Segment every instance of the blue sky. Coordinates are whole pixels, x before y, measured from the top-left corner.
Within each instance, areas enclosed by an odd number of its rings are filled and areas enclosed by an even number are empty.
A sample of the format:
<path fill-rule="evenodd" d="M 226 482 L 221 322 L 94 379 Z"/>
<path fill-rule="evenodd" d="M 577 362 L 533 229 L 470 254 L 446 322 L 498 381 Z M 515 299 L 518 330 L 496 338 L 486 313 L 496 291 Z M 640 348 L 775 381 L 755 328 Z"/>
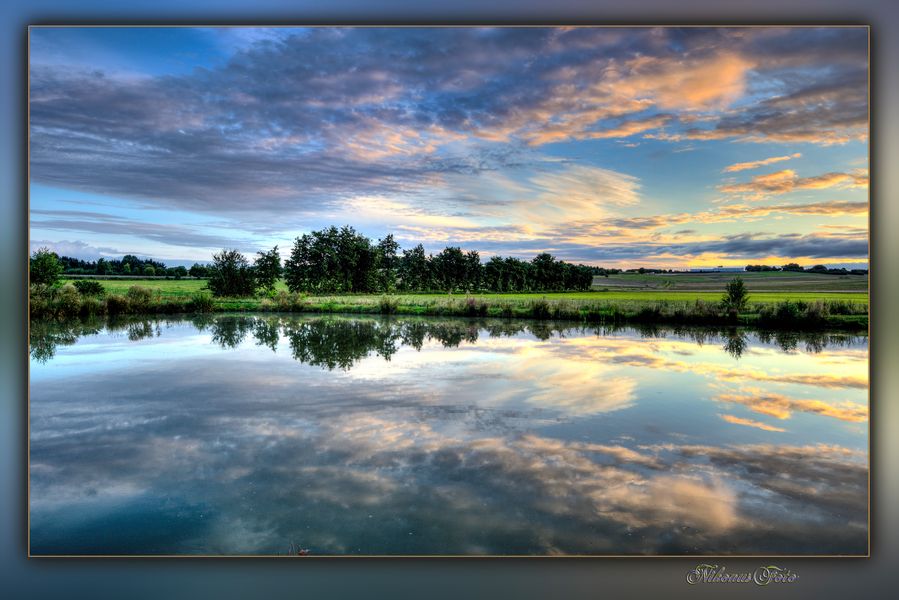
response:
<path fill-rule="evenodd" d="M 225 245 L 250 254 L 278 243 L 285 252 L 296 235 L 332 224 L 349 224 L 375 239 L 392 231 L 404 248 L 422 242 L 430 252 L 448 245 L 527 258 L 545 250 L 567 260 L 609 266 L 663 266 L 673 268 L 754 263 L 867 264 L 868 124 L 866 28 L 63 28 L 43 27 L 30 30 L 31 188 L 31 242 L 82 259 L 133 253 L 176 264 L 204 261 Z"/>

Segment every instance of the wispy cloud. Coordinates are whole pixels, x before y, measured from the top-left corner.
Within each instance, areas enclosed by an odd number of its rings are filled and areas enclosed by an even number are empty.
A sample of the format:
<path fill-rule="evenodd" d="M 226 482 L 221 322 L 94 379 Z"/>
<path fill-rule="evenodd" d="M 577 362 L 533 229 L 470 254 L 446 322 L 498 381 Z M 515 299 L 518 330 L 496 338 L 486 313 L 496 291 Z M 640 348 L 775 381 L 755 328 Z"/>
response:
<path fill-rule="evenodd" d="M 786 161 L 794 158 L 798 158 L 802 156 L 799 152 L 793 154 L 784 156 L 779 156 L 753 161 L 737 163 L 727 166 L 724 170 L 724 172 L 736 172 L 745 170 L 754 169 L 771 164 Z"/>
<path fill-rule="evenodd" d="M 867 171 L 862 168 L 851 173 L 832 172 L 810 177 L 800 177 L 793 169 L 785 169 L 771 173 L 755 176 L 748 182 L 722 185 L 718 189 L 725 193 L 743 195 L 751 199 L 760 199 L 774 195 L 780 195 L 799 190 L 817 190 L 835 188 L 867 187 L 868 181 Z"/>
<path fill-rule="evenodd" d="M 223 36 L 203 29 L 204 35 L 231 49 L 229 59 L 166 75 L 126 72 L 61 61 L 48 33 L 34 49 L 31 71 L 31 173 L 34 183 L 135 201 L 144 207 L 217 217 L 255 239 L 260 234 L 295 234 L 297 228 L 346 221 L 381 232 L 388 225 L 422 233 L 426 240 L 449 240 L 490 230 L 536 246 L 583 247 L 582 260 L 667 254 L 684 249 L 660 231 L 667 224 L 711 223 L 766 216 L 862 214 L 855 206 L 780 207 L 695 210 L 709 186 L 701 167 L 686 173 L 665 164 L 678 153 L 728 141 L 791 141 L 827 146 L 867 136 L 867 36 L 865 28 L 691 28 L 438 28 L 312 28 L 299 30 L 241 30 Z M 867 185 L 867 172 L 827 165 L 825 173 L 806 178 L 789 169 L 719 186 L 720 193 L 754 200 L 796 191 L 852 188 Z M 120 223 L 127 234 L 167 244 L 179 237 L 194 248 L 216 245 L 233 235 L 195 228 Z M 81 231 L 106 236 L 116 224 L 94 218 L 41 216 L 43 231 Z M 649 216 L 639 207 L 672 204 L 663 193 L 669 187 L 689 186 L 692 207 L 674 214 Z M 587 246 L 619 237 L 626 229 L 652 232 L 630 251 L 619 245 Z M 638 139 L 691 140 L 663 160 Z M 795 153 L 726 166 L 725 173 L 736 173 L 800 156 Z M 623 161 L 613 152 L 643 154 L 643 160 Z M 362 205 L 375 222 L 357 223 Z M 529 247 L 505 245 L 509 252 Z"/>
<path fill-rule="evenodd" d="M 775 432 L 785 432 L 785 429 L 754 420 L 743 418 L 728 414 L 724 414 L 720 415 L 720 418 L 728 423 L 752 427 L 766 431 Z"/>
<path fill-rule="evenodd" d="M 86 232 L 113 235 L 126 235 L 168 245 L 208 248 L 239 245 L 241 242 L 233 237 L 199 233 L 193 228 L 181 225 L 165 224 L 125 218 L 103 213 L 83 211 L 48 210 L 34 209 L 32 213 L 31 226 L 37 229 L 84 233 Z"/>
<path fill-rule="evenodd" d="M 831 403 L 813 399 L 793 398 L 780 394 L 755 389 L 754 393 L 740 394 L 733 394 L 727 393 L 716 396 L 716 400 L 721 402 L 739 404 L 745 406 L 754 412 L 774 417 L 782 420 L 791 418 L 793 412 L 802 412 L 820 415 L 851 422 L 864 422 L 868 420 L 868 410 L 866 406 L 851 402 Z"/>

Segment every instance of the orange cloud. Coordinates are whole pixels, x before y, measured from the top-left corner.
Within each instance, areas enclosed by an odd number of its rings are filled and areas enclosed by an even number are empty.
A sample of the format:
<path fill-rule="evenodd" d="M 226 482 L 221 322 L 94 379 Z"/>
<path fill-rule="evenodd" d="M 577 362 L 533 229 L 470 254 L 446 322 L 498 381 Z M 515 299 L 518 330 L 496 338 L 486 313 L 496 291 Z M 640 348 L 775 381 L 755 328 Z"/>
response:
<path fill-rule="evenodd" d="M 719 415 L 721 419 L 729 423 L 753 427 L 766 431 L 777 432 L 785 432 L 785 429 L 769 425 L 764 423 L 727 414 Z"/>
<path fill-rule="evenodd" d="M 596 65 L 580 68 L 566 67 L 554 74 L 555 83 L 540 104 L 511 111 L 498 125 L 479 128 L 473 135 L 492 141 L 507 141 L 515 136 L 534 146 L 574 139 L 595 139 L 627 137 L 664 126 L 671 120 L 671 115 L 659 115 L 641 119 L 631 119 L 614 126 L 597 130 L 595 125 L 604 119 L 627 118 L 651 108 L 691 111 L 704 111 L 724 108 L 743 95 L 746 87 L 746 74 L 755 64 L 738 54 L 725 53 L 701 58 L 664 58 L 644 56 L 621 63 L 612 62 L 603 68 L 601 74 L 590 72 Z M 577 85 L 577 79 L 590 76 L 597 82 L 588 86 Z"/>
<path fill-rule="evenodd" d="M 628 137 L 652 129 L 664 126 L 670 120 L 670 116 L 660 116 L 647 119 L 626 121 L 615 127 L 606 129 L 600 131 L 586 132 L 577 136 L 580 139 L 593 139 L 616 138 Z"/>
<path fill-rule="evenodd" d="M 718 190 L 730 194 L 741 194 L 753 199 L 760 199 L 770 195 L 779 195 L 799 190 L 815 190 L 839 187 L 847 188 L 858 187 L 866 187 L 868 183 L 867 170 L 861 169 L 848 173 L 832 172 L 810 177 L 800 177 L 791 169 L 786 169 L 776 172 L 753 177 L 751 181 L 742 183 L 720 186 Z"/>
<path fill-rule="evenodd" d="M 770 416 L 783 420 L 791 418 L 793 411 L 816 414 L 850 422 L 865 422 L 868 418 L 868 407 L 857 403 L 845 402 L 835 405 L 823 401 L 810 399 L 791 398 L 781 394 L 763 392 L 755 389 L 755 393 L 747 394 L 721 394 L 716 397 L 718 401 L 743 405 L 753 412 Z"/>
<path fill-rule="evenodd" d="M 723 172 L 735 172 L 752 169 L 767 165 L 785 161 L 795 158 L 802 157 L 801 153 L 798 152 L 791 155 L 780 156 L 754 161 L 738 163 L 733 164 L 725 168 Z"/>
<path fill-rule="evenodd" d="M 640 57 L 627 62 L 616 77 L 614 68 L 610 69 L 612 76 L 609 81 L 618 94 L 631 97 L 649 97 L 654 99 L 658 106 L 671 109 L 706 110 L 724 108 L 744 94 L 748 72 L 755 64 L 738 54 L 724 53 L 698 59 Z"/>

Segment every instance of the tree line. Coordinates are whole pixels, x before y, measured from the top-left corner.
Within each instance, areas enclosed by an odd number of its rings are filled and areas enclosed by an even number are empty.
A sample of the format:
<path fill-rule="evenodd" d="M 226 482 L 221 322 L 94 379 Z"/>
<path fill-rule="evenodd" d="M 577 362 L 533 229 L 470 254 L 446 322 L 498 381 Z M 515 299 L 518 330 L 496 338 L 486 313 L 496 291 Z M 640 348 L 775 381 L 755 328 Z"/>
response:
<path fill-rule="evenodd" d="M 136 276 L 159 276 L 172 277 L 176 279 L 189 276 L 197 278 L 204 278 L 208 276 L 208 266 L 197 262 L 189 268 L 182 266 L 168 267 L 162 262 L 147 258 L 141 258 L 129 254 L 120 259 L 99 258 L 95 262 L 66 256 L 57 256 L 62 275 L 101 275 Z"/>
<path fill-rule="evenodd" d="M 541 253 L 531 261 L 495 256 L 482 263 L 479 253 L 451 246 L 435 254 L 427 254 L 421 243 L 410 249 L 401 249 L 391 233 L 375 242 L 349 226 L 338 228 L 333 226 L 297 237 L 283 266 L 277 246 L 267 252 L 259 252 L 252 265 L 239 251 L 226 249 L 215 255 L 209 269 L 209 287 L 214 295 L 245 296 L 256 292 L 271 293 L 277 280 L 283 276 L 289 291 L 313 294 L 419 292 L 435 291 L 450 292 L 474 292 L 478 291 L 509 292 L 589 290 L 593 279 L 594 268 L 560 261 L 548 253 Z"/>
<path fill-rule="evenodd" d="M 435 254 L 427 254 L 421 243 L 410 249 L 401 249 L 391 233 L 375 243 L 349 226 L 331 227 L 297 237 L 284 267 L 284 278 L 290 291 L 314 293 L 374 293 L 439 291 L 450 292 L 474 292 L 478 291 L 507 292 L 589 290 L 593 279 L 592 267 L 564 262 L 547 253 L 541 253 L 530 261 L 509 257 L 494 256 L 483 263 L 477 250 L 465 251 L 452 245 Z"/>
<path fill-rule="evenodd" d="M 775 271 L 792 272 L 800 272 L 830 274 L 852 274 L 863 275 L 868 274 L 868 269 L 854 269 L 848 270 L 845 268 L 829 268 L 824 265 L 819 264 L 808 268 L 805 268 L 796 263 L 789 263 L 780 267 L 765 265 L 747 265 L 744 271 L 751 272 L 771 272 Z"/>

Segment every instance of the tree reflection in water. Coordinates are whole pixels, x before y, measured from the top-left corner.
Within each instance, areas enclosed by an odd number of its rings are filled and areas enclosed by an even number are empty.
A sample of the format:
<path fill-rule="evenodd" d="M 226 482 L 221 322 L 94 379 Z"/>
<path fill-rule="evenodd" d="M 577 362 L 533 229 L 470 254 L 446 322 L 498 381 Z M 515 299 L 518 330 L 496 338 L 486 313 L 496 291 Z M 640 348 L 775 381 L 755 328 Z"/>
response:
<path fill-rule="evenodd" d="M 763 344 L 773 344 L 786 352 L 793 352 L 802 344 L 807 352 L 819 353 L 829 346 L 841 346 L 853 343 L 859 337 L 843 333 L 751 330 L 742 328 L 631 326 L 600 326 L 561 322 L 500 319 L 365 317 L 290 315 L 212 315 L 206 314 L 181 318 L 192 323 L 199 331 L 210 331 L 212 342 L 225 349 L 238 347 L 251 336 L 256 344 L 276 351 L 285 337 L 294 360 L 329 369 L 350 369 L 360 360 L 372 354 L 389 360 L 403 345 L 420 350 L 427 341 L 437 341 L 445 347 L 456 347 L 464 343 L 476 343 L 483 333 L 491 338 L 529 334 L 542 341 L 571 333 L 605 335 L 621 331 L 636 331 L 645 338 L 664 338 L 671 335 L 690 340 L 699 345 L 718 343 L 733 357 L 739 359 L 750 344 L 750 335 Z M 107 319 L 97 318 L 62 321 L 32 320 L 29 334 L 31 358 L 43 364 L 53 358 L 59 345 L 73 345 L 80 337 L 100 334 L 103 330 L 123 333 L 133 342 L 162 335 L 164 327 L 176 323 L 179 319 L 123 317 Z"/>

